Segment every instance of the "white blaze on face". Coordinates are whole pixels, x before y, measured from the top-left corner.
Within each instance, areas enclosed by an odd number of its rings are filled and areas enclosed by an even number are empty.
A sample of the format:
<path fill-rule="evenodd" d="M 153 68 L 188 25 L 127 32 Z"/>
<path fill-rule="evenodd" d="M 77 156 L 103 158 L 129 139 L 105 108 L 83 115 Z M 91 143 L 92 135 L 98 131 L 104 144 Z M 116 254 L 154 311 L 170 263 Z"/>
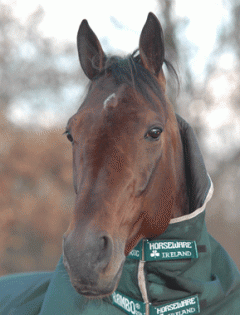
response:
<path fill-rule="evenodd" d="M 115 98 L 116 96 L 116 95 L 114 92 L 113 94 L 109 95 L 105 100 L 103 104 L 103 108 L 106 109 L 111 100 Z M 111 102 L 111 106 L 115 107 L 117 104 L 116 100 L 115 102 Z"/>

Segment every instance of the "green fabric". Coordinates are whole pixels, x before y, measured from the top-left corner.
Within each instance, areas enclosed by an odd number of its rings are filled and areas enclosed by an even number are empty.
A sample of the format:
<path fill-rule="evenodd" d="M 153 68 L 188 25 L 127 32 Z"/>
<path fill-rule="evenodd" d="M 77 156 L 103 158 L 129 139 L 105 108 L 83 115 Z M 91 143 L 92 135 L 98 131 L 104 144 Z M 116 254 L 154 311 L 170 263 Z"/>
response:
<path fill-rule="evenodd" d="M 29 314 L 39 314 L 44 300 L 47 289 L 52 278 L 53 273 L 49 272 L 40 272 L 34 273 L 12 275 L 6 276 L 0 278 L 0 314 L 2 315 L 9 314 L 13 315 L 22 314 L 28 315 Z"/>
<path fill-rule="evenodd" d="M 164 304 L 193 295 L 197 293 L 201 304 L 201 314 L 235 315 L 240 314 L 240 275 L 233 261 L 226 252 L 207 232 L 204 218 L 205 211 L 191 219 L 177 223 L 170 224 L 166 231 L 155 239 L 164 240 L 195 240 L 198 245 L 206 245 L 206 252 L 201 252 L 198 259 L 178 261 L 145 262 L 145 270 L 148 298 L 155 305 Z M 54 273 L 38 273 L 11 275 L 0 278 L 0 314 L 27 315 L 43 314 L 96 315 L 108 314 L 121 315 L 125 313 L 111 303 L 111 298 L 100 300 L 88 300 L 84 297 L 77 294 L 71 285 L 68 275 L 63 265 L 61 258 Z M 127 258 L 124 267 L 121 279 L 117 290 L 126 295 L 139 301 L 143 301 L 138 285 L 138 261 Z"/>
<path fill-rule="evenodd" d="M 163 304 L 193 295 L 198 294 L 201 304 L 201 314 L 240 314 L 240 274 L 235 264 L 227 253 L 215 239 L 208 234 L 204 219 L 205 215 L 205 211 L 195 217 L 186 221 L 170 224 L 165 232 L 154 240 L 175 240 L 177 235 L 179 240 L 195 240 L 198 245 L 206 245 L 206 252 L 199 253 L 199 258 L 197 259 L 179 261 L 175 260 L 171 261 L 145 262 L 145 274 L 147 285 L 148 300 L 155 305 Z M 137 263 L 131 259 L 127 259 L 121 279 L 117 290 L 135 299 L 142 301 L 141 294 L 137 284 Z"/>

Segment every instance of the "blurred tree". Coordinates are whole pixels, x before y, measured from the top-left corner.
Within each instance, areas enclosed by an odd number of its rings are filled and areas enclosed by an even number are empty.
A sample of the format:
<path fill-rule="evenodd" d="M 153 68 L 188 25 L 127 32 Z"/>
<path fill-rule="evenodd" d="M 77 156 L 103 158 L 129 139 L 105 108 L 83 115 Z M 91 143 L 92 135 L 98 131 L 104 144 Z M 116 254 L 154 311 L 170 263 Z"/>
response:
<path fill-rule="evenodd" d="M 175 67 L 179 77 L 179 82 L 180 85 L 178 90 L 177 84 L 178 82 L 174 81 L 174 76 L 170 75 L 166 72 L 168 92 L 168 96 L 171 102 L 174 106 L 176 111 L 184 115 L 189 103 L 194 95 L 195 89 L 191 70 L 189 61 L 192 56 L 192 52 L 193 48 L 187 41 L 182 39 L 183 37 L 178 34 L 184 34 L 184 31 L 188 24 L 189 20 L 186 18 L 179 18 L 176 14 L 174 7 L 175 7 L 175 0 L 170 0 L 168 1 L 158 1 L 159 6 L 160 8 L 159 12 L 161 12 L 159 18 L 163 27 L 164 33 L 165 42 L 166 50 L 166 59 Z"/>
<path fill-rule="evenodd" d="M 184 39 L 183 32 L 188 23 L 188 19 L 180 19 L 176 15 L 174 9 L 175 0 L 159 1 L 161 15 L 160 20 L 163 26 L 168 60 L 177 68 L 181 82 L 180 93 L 177 99 L 173 97 L 174 89 L 172 77 L 167 76 L 168 94 L 171 101 L 175 106 L 175 110 L 181 114 L 194 128 L 196 133 L 215 187 L 215 194 L 209 205 L 207 213 L 207 222 L 210 232 L 229 252 L 239 267 L 240 265 L 240 250 L 239 241 L 240 230 L 239 226 L 240 218 L 240 197 L 239 193 L 240 181 L 240 104 L 240 57 L 240 0 L 234 0 L 228 1 L 222 0 L 228 16 L 224 16 L 220 25 L 218 35 L 215 46 L 207 61 L 205 72 L 205 81 L 202 85 L 194 83 L 193 74 L 190 65 L 190 61 L 194 53 L 194 47 Z M 207 118 L 214 111 L 223 108 L 229 110 L 231 119 L 216 129 L 206 124 Z M 208 138 L 215 135 L 218 139 L 218 143 L 212 141 L 212 146 L 207 145 Z M 213 83 L 223 95 L 217 98 L 212 87 Z M 223 58 L 228 61 L 227 66 L 221 66 Z M 220 85 L 219 78 L 224 79 L 225 86 Z M 229 88 L 224 96 L 224 89 Z M 232 67 L 228 62 L 232 59 Z"/>
<path fill-rule="evenodd" d="M 215 213 L 220 212 L 224 220 L 231 222 L 235 222 L 239 227 L 240 217 L 240 197 L 239 193 L 240 181 L 240 113 L 240 45 L 240 0 L 232 0 L 228 1 L 223 1 L 227 14 L 221 26 L 216 46 L 209 59 L 207 67 L 207 79 L 205 83 L 205 87 L 208 92 L 205 96 L 205 100 L 209 105 L 210 108 L 227 108 L 231 114 L 229 119 L 217 129 L 218 136 L 221 140 L 223 147 L 226 147 L 227 153 L 223 150 L 219 151 L 215 159 L 215 165 L 213 175 L 214 182 L 216 183 L 216 193 L 219 193 L 219 198 L 214 205 Z M 221 79 L 224 84 L 222 87 L 223 92 L 217 100 L 212 91 L 209 87 L 214 80 L 221 83 Z M 239 233 L 239 228 L 235 230 L 235 234 Z M 213 159 L 215 153 L 210 153 Z"/>
<path fill-rule="evenodd" d="M 44 132 L 28 131 L 19 128 L 3 119 L 0 113 L 1 124 L 0 129 L 0 154 L 1 158 L 0 165 L 1 174 L 0 189 L 0 275 L 17 272 L 54 269 L 61 254 L 62 235 L 67 229 L 69 217 L 74 206 L 74 194 L 72 182 L 72 160 L 71 145 L 59 130 L 49 130 Z"/>
<path fill-rule="evenodd" d="M 49 104 L 58 108 L 61 114 L 67 102 L 72 101 L 73 107 L 77 107 L 78 96 L 78 92 L 81 91 L 81 85 L 87 83 L 79 66 L 77 54 L 75 46 L 68 43 L 62 46 L 58 45 L 52 40 L 41 36 L 38 30 L 38 26 L 44 15 L 44 10 L 40 7 L 29 17 L 27 23 L 23 26 L 12 14 L 11 7 L 0 3 L 0 39 L 1 43 L 0 54 L 0 76 L 1 80 L 0 97 L 1 110 L 9 112 L 14 104 L 18 111 L 23 106 L 30 118 L 35 124 L 41 112 L 49 108 Z M 71 100 L 71 93 L 74 94 Z"/>

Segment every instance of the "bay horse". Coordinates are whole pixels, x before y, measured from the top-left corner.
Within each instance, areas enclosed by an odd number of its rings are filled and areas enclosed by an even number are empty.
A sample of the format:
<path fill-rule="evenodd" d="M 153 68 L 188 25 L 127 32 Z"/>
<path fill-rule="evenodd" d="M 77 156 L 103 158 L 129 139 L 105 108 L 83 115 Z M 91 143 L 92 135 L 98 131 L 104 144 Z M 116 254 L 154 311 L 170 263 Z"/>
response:
<path fill-rule="evenodd" d="M 163 32 L 159 21 L 153 13 L 150 13 L 140 35 L 139 50 L 126 58 L 106 56 L 97 37 L 88 24 L 87 20 L 83 20 L 78 31 L 77 41 L 80 63 L 84 72 L 91 82 L 87 95 L 76 114 L 72 116 L 68 122 L 66 130 L 67 138 L 72 142 L 73 158 L 73 178 L 76 197 L 75 208 L 71 218 L 70 225 L 63 238 L 63 261 L 73 286 L 78 293 L 88 297 L 104 297 L 110 295 L 117 287 L 126 257 L 141 239 L 152 239 L 165 231 L 171 219 L 179 217 L 189 213 L 189 207 L 182 142 L 175 113 L 166 95 L 166 82 L 163 71 L 163 64 L 167 62 L 165 56 Z"/>
<path fill-rule="evenodd" d="M 79 58 L 84 72 L 91 81 L 86 97 L 76 114 L 69 119 L 65 133 L 72 144 L 73 156 L 73 175 L 76 198 L 75 206 L 68 229 L 63 237 L 63 254 L 54 272 L 44 272 L 10 275 L 0 278 L 0 314 L 33 315 L 57 314 L 62 315 L 124 315 L 180 315 L 189 314 L 214 315 L 239 314 L 240 304 L 240 273 L 231 258 L 218 242 L 208 233 L 205 221 L 205 208 L 213 193 L 213 186 L 204 164 L 200 149 L 191 126 L 174 111 L 166 95 L 166 82 L 163 72 L 163 64 L 171 66 L 165 59 L 162 27 L 154 14 L 150 13 L 140 35 L 139 50 L 127 57 L 106 56 L 97 38 L 85 19 L 81 23 L 77 38 Z"/>

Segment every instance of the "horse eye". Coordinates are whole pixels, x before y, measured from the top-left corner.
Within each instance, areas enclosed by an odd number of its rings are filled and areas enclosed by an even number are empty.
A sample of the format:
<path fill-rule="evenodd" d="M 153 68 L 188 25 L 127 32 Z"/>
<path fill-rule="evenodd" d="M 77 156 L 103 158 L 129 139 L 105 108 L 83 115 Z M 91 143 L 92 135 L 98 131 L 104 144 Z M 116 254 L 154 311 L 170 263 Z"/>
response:
<path fill-rule="evenodd" d="M 145 137 L 146 138 L 150 138 L 150 140 L 158 140 L 162 132 L 162 129 L 160 128 L 155 127 L 148 131 Z"/>
<path fill-rule="evenodd" d="M 71 134 L 70 135 L 69 131 L 66 131 L 67 139 L 71 142 L 73 142 L 73 138 Z"/>

